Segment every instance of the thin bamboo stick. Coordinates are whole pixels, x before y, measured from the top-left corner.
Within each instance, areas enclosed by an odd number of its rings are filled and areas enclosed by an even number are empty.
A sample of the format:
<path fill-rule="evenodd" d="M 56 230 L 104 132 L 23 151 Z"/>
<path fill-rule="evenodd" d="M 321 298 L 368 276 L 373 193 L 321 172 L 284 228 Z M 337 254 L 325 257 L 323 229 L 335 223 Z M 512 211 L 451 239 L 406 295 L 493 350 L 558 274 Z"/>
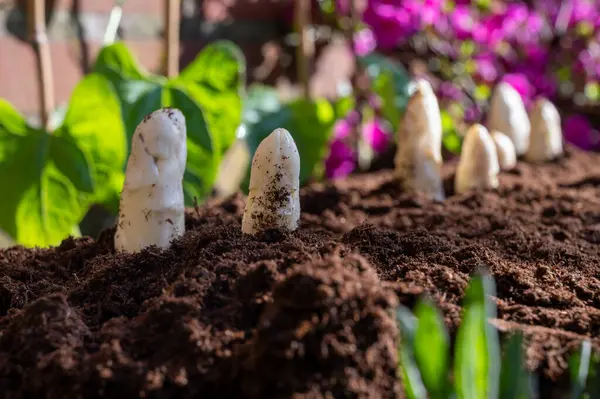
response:
<path fill-rule="evenodd" d="M 180 18 L 180 0 L 165 0 L 165 17 L 164 54 L 166 55 L 165 70 L 165 76 L 170 77 L 178 76 L 179 70 L 179 40 Z"/>
<path fill-rule="evenodd" d="M 105 46 L 112 44 L 116 41 L 120 24 L 122 17 L 123 11 L 123 7 L 126 1 L 127 0 L 116 0 L 110 13 L 109 19 L 103 40 Z"/>
<path fill-rule="evenodd" d="M 54 90 L 52 71 L 51 57 L 46 29 L 45 16 L 45 0 L 28 0 L 27 4 L 28 30 L 29 40 L 35 52 L 38 85 L 39 89 L 39 103 L 42 126 L 46 129 L 50 128 L 49 123 L 51 114 L 55 107 Z"/>
<path fill-rule="evenodd" d="M 311 4 L 311 0 L 296 0 L 295 11 L 295 29 L 299 38 L 299 42 L 296 51 L 297 67 L 298 77 L 302 87 L 302 94 L 305 99 L 310 99 L 310 70 L 311 60 L 314 53 L 314 44 L 309 36 L 310 33 L 309 28 L 310 22 Z"/>

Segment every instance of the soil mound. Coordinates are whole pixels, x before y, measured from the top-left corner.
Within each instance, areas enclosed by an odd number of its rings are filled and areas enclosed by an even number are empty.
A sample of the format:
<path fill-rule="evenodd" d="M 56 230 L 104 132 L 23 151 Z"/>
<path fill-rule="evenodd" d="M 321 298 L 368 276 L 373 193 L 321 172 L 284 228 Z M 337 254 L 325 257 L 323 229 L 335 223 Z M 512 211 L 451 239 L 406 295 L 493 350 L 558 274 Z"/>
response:
<path fill-rule="evenodd" d="M 547 397 L 566 381 L 567 355 L 586 337 L 600 350 L 600 156 L 568 148 L 567 155 L 559 161 L 541 166 L 520 163 L 514 171 L 501 174 L 499 190 L 454 195 L 451 188 L 455 164 L 444 165 L 448 200 L 439 203 L 402 193 L 389 170 L 357 175 L 337 182 L 313 184 L 301 190 L 302 224 L 298 232 L 267 231 L 254 237 L 242 235 L 240 222 L 245 200 L 241 195 L 212 201 L 186 214 L 187 233 L 165 252 L 152 247 L 138 254 L 115 254 L 112 244 L 113 230 L 106 231 L 99 239 L 68 239 L 55 249 L 33 250 L 15 247 L 0 251 L 0 391 L 5 398 L 124 398 L 327 397 L 392 398 L 400 391 L 396 375 L 396 348 L 398 336 L 392 313 L 398 302 L 412 307 L 420 294 L 428 293 L 444 311 L 446 323 L 453 333 L 460 321 L 460 303 L 471 274 L 484 265 L 496 279 L 499 318 L 492 322 L 503 332 L 522 330 L 526 337 L 528 365 L 542 375 L 542 397 Z"/>

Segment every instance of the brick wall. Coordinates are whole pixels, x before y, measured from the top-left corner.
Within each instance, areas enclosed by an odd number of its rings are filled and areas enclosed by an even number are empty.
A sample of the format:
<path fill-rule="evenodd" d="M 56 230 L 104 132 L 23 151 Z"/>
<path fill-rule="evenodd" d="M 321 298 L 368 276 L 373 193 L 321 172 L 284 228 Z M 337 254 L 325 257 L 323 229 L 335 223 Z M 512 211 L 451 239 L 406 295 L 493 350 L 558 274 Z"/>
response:
<path fill-rule="evenodd" d="M 213 40 L 223 38 L 232 40 L 242 47 L 247 59 L 249 81 L 275 82 L 279 76 L 293 76 L 293 53 L 284 43 L 284 39 L 291 29 L 289 21 L 290 1 L 266 0 L 182 0 L 181 40 L 181 67 L 185 66 L 205 44 Z M 57 104 L 66 103 L 75 84 L 88 69 L 100 48 L 110 11 L 114 4 L 114 0 L 47 0 L 48 27 Z M 29 115 L 37 114 L 38 107 L 34 55 L 30 46 L 25 40 L 26 30 L 24 1 L 0 0 L 0 96 L 11 102 L 22 112 Z M 162 19 L 164 0 L 129 0 L 125 3 L 121 27 L 121 36 L 147 69 L 158 72 L 162 57 L 161 39 L 163 27 Z"/>

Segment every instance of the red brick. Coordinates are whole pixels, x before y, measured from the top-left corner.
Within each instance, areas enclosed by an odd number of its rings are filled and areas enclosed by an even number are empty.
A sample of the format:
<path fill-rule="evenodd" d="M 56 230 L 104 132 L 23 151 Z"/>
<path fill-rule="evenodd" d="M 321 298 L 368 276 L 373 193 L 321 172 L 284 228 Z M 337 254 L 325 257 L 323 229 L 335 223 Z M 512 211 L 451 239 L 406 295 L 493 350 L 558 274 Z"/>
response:
<path fill-rule="evenodd" d="M 293 3 L 289 0 L 199 0 L 197 5 L 201 8 L 204 19 L 214 22 L 220 22 L 224 20 L 265 20 L 276 21 L 284 19 L 290 20 L 292 14 L 289 10 L 291 9 Z"/>
<path fill-rule="evenodd" d="M 23 113 L 32 113 L 38 111 L 38 90 L 35 78 L 36 74 L 34 53 L 29 45 L 18 41 L 10 37 L 0 37 L 0 54 L 10 54 L 10 57 L 0 57 L 0 97 L 7 99 Z M 56 103 L 57 105 L 68 101 L 74 87 L 81 78 L 82 74 L 77 52 L 78 47 L 75 41 L 69 42 L 54 42 L 50 44 Z M 128 41 L 127 43 L 142 65 L 152 71 L 157 70 L 160 64 L 161 44 L 160 39 L 148 41 Z M 89 45 L 90 51 L 90 60 L 94 60 L 100 47 L 96 42 Z"/>
<path fill-rule="evenodd" d="M 157 15 L 158 14 L 162 14 L 164 0 L 127 0 L 123 8 L 123 12 L 126 14 L 133 13 Z M 114 5 L 114 0 L 80 0 L 80 8 L 82 12 L 90 12 L 109 13 Z M 70 9 L 75 0 L 57 0 L 57 8 L 62 9 Z"/>

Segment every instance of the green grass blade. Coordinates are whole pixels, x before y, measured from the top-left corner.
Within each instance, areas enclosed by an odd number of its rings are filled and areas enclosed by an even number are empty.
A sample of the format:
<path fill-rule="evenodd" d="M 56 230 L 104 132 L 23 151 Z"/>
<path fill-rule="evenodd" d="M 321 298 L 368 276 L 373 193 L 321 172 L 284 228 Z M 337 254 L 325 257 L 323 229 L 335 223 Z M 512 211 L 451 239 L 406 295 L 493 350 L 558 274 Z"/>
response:
<path fill-rule="evenodd" d="M 414 342 L 414 349 L 415 359 L 419 367 L 421 373 L 422 379 L 431 399 L 447 399 L 449 367 L 449 336 L 440 313 L 432 301 L 428 300 L 423 300 L 418 303 L 415 309 L 415 314 L 418 320 Z"/>
<path fill-rule="evenodd" d="M 521 333 L 517 332 L 510 337 L 505 345 L 500 377 L 500 399 L 529 399 L 534 397 L 532 379 L 532 375 L 527 370 L 525 366 L 525 359 L 523 347 L 523 337 Z"/>
<path fill-rule="evenodd" d="M 454 364 L 455 386 L 458 399 L 480 399 L 484 398 L 493 399 L 498 398 L 498 392 L 500 361 L 499 339 L 498 334 L 494 327 L 489 323 L 489 319 L 496 316 L 495 302 L 488 297 L 495 295 L 494 283 L 491 277 L 485 273 L 472 278 L 463 301 L 464 314 L 462 322 L 457 334 Z"/>
<path fill-rule="evenodd" d="M 591 358 L 591 345 L 590 341 L 586 340 L 582 342 L 582 343 L 579 351 L 569 358 L 569 368 L 571 379 L 571 399 L 577 399 L 582 398 L 586 387 L 586 381 L 587 381 L 590 368 Z"/>
<path fill-rule="evenodd" d="M 401 336 L 399 348 L 399 371 L 402 377 L 405 392 L 407 399 L 427 399 L 427 393 L 414 357 L 414 346 L 416 326 L 416 320 L 414 316 L 407 308 L 400 306 L 397 311 L 397 321 Z"/>

